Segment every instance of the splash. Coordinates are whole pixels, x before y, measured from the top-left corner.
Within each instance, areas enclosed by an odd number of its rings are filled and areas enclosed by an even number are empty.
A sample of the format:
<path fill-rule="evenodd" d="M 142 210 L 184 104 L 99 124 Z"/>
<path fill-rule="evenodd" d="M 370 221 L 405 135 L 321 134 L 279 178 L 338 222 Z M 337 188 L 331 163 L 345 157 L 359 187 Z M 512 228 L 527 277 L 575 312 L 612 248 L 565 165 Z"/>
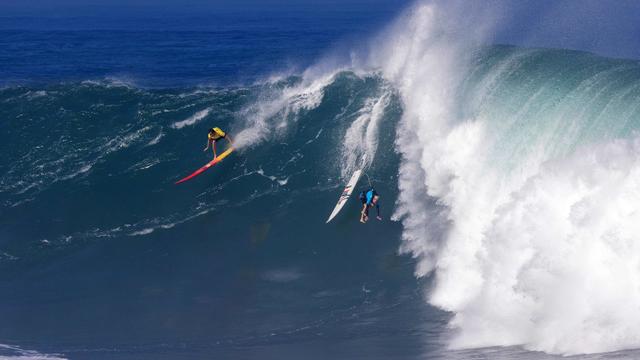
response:
<path fill-rule="evenodd" d="M 199 122 L 208 116 L 212 108 L 208 108 L 197 112 L 188 118 L 174 123 L 172 127 L 176 129 L 181 129 L 185 127 L 186 126 L 191 126 Z"/>
<path fill-rule="evenodd" d="M 297 120 L 302 112 L 314 109 L 321 103 L 325 87 L 332 82 L 336 73 L 334 72 L 319 77 L 305 78 L 298 82 L 290 83 L 291 82 L 273 80 L 266 85 L 274 87 L 270 89 L 264 89 L 262 97 L 245 108 L 239 116 L 241 120 L 238 126 L 242 128 L 237 134 L 234 144 L 238 147 L 248 147 L 285 134 L 289 125 Z"/>
<path fill-rule="evenodd" d="M 434 275 L 434 282 L 426 297 L 431 304 L 455 314 L 450 324 L 455 330 L 451 345 L 455 348 L 520 345 L 528 349 L 564 354 L 601 352 L 640 347 L 639 313 L 633 306 L 639 299 L 640 260 L 638 255 L 638 170 L 638 137 L 632 133 L 637 124 L 640 78 L 637 63 L 600 60 L 590 55 L 539 50 L 516 51 L 498 47 L 487 49 L 482 46 L 491 29 L 480 19 L 473 20 L 458 8 L 430 3 L 416 5 L 385 34 L 385 46 L 374 49 L 370 59 L 398 89 L 405 108 L 398 130 L 397 148 L 402 157 L 399 176 L 399 197 L 395 217 L 404 224 L 402 251 L 418 258 L 416 276 Z M 479 24 L 474 32 L 467 32 L 470 23 Z"/>
<path fill-rule="evenodd" d="M 389 104 L 391 95 L 391 91 L 388 87 L 383 87 L 381 96 L 368 99 L 358 113 L 358 117 L 351 123 L 345 134 L 343 142 L 343 148 L 342 179 L 348 179 L 356 168 L 369 165 L 375 157 L 378 145 L 378 140 L 379 126 L 385 115 L 385 110 Z M 368 159 L 366 164 L 360 163 L 363 158 Z"/>

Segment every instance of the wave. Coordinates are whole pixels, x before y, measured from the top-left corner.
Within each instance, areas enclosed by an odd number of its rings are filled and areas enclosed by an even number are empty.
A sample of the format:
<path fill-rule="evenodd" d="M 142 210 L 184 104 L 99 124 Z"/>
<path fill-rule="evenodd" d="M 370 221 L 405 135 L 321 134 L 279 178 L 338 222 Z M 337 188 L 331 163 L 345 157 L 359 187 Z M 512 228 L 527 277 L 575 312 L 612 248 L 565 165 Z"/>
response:
<path fill-rule="evenodd" d="M 459 37 L 449 23 L 462 18 L 435 4 L 419 4 L 395 27 L 387 49 L 378 50 L 377 58 L 385 76 L 398 88 L 404 107 L 396 142 L 402 157 L 399 182 L 399 198 L 395 215 L 404 225 L 402 251 L 418 258 L 416 276 L 433 275 L 434 282 L 428 292 L 428 302 L 454 314 L 450 325 L 456 330 L 450 346 L 458 348 L 521 345 L 528 349 L 566 355 L 610 351 L 640 347 L 639 328 L 633 305 L 638 297 L 635 285 L 640 275 L 636 234 L 637 214 L 637 137 L 633 135 L 639 124 L 640 68 L 637 62 L 604 59 L 585 53 L 543 49 L 521 50 L 510 47 L 484 47 L 482 31 L 474 37 Z"/>
<path fill-rule="evenodd" d="M 391 192 L 384 199 L 396 199 L 393 219 L 402 223 L 400 252 L 416 258 L 415 276 L 429 279 L 425 290 L 427 303 L 451 313 L 451 348 L 511 346 L 557 354 L 595 353 L 640 347 L 640 327 L 634 304 L 639 301 L 640 259 L 637 242 L 640 207 L 638 187 L 640 142 L 640 65 L 633 61 L 608 59 L 576 51 L 486 46 L 492 27 L 480 16 L 463 17 L 459 8 L 435 3 L 418 3 L 374 39 L 367 54 L 355 54 L 348 65 L 319 65 L 298 76 L 276 77 L 247 87 L 227 89 L 138 89 L 130 84 L 91 82 L 52 85 L 43 89 L 2 88 L 0 98 L 9 120 L 1 125 L 13 138 L 2 149 L 0 187 L 6 224 L 38 218 L 42 229 L 32 232 L 13 224 L 0 252 L 0 263 L 12 264 L 34 257 L 36 252 L 104 239 L 139 240 L 172 235 L 180 239 L 216 222 L 238 229 L 249 227 L 253 245 L 271 228 L 263 209 L 279 221 L 287 221 L 294 211 L 321 213 L 319 198 L 336 191 L 366 156 L 366 173 Z M 215 125 L 228 130 L 240 152 L 185 187 L 175 188 L 172 182 L 211 159 L 202 151 L 207 129 Z M 308 278 L 303 266 L 275 266 L 259 276 L 276 285 Z M 323 227 L 323 237 L 339 236 L 341 229 Z M 49 205 L 64 211 L 44 217 Z M 290 204 L 314 202 L 309 208 L 294 208 Z M 310 220 L 304 229 L 316 230 Z"/>
<path fill-rule="evenodd" d="M 318 78 L 308 79 L 291 78 L 283 79 L 275 78 L 262 89 L 258 99 L 241 111 L 239 115 L 241 122 L 240 126 L 242 130 L 238 131 L 235 140 L 236 146 L 241 148 L 257 144 L 283 136 L 291 122 L 296 121 L 300 116 L 301 112 L 311 110 L 317 107 L 322 101 L 325 87 L 333 81 L 335 73 L 331 73 Z"/>

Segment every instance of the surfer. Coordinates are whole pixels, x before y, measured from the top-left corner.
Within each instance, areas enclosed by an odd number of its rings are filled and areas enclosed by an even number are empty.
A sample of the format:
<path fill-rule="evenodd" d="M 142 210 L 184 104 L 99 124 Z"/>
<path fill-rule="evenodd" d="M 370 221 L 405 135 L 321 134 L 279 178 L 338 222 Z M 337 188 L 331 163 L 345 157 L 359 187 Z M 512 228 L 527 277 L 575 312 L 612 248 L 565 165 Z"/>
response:
<path fill-rule="evenodd" d="M 234 151 L 233 144 L 229 136 L 223 131 L 219 128 L 211 128 L 208 133 L 208 140 L 207 145 L 204 149 L 205 153 L 212 144 L 214 158 L 206 164 L 188 176 L 181 179 L 176 182 L 176 184 L 180 184 L 197 176 L 218 163 L 224 159 L 230 154 Z M 229 143 L 229 148 L 222 152 L 220 156 L 217 156 L 216 149 L 216 142 L 225 137 Z"/>
<path fill-rule="evenodd" d="M 362 191 L 359 197 L 363 205 L 361 213 L 360 222 L 365 223 L 368 221 L 369 209 L 375 205 L 377 213 L 376 219 L 381 220 L 383 219 L 380 215 L 379 200 L 379 195 L 373 187 L 371 187 L 366 191 Z"/>
<path fill-rule="evenodd" d="M 229 136 L 223 131 L 219 127 L 214 127 L 209 130 L 208 135 L 208 141 L 206 146 L 203 151 L 207 151 L 210 146 L 212 146 L 213 156 L 214 154 L 214 161 L 217 157 L 216 148 L 216 142 L 223 138 L 227 140 L 231 146 L 234 146 Z"/>

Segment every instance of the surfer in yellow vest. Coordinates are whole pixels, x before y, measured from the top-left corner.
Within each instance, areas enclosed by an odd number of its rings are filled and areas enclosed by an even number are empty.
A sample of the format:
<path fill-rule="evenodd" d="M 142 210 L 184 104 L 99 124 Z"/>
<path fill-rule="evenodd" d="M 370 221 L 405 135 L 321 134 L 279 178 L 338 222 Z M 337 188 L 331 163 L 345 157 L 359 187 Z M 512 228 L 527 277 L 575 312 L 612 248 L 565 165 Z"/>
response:
<path fill-rule="evenodd" d="M 214 157 L 214 161 L 217 157 L 216 148 L 216 142 L 224 138 L 228 141 L 230 146 L 234 146 L 229 136 L 223 131 L 219 127 L 214 127 L 209 130 L 208 134 L 208 138 L 207 145 L 204 149 L 205 153 L 211 145 Z"/>
<path fill-rule="evenodd" d="M 360 222 L 365 223 L 368 221 L 369 209 L 375 206 L 377 214 L 376 218 L 379 220 L 382 220 L 382 217 L 380 216 L 379 199 L 379 195 L 373 187 L 371 187 L 366 191 L 362 191 L 359 196 L 363 206 L 361 213 Z"/>

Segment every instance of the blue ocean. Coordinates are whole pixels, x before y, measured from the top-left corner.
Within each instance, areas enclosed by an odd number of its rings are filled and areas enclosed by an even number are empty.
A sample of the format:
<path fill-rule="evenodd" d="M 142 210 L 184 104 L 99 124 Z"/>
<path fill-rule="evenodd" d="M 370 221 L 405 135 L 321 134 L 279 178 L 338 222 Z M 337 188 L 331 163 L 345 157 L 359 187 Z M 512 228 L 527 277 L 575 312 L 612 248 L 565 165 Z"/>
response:
<path fill-rule="evenodd" d="M 405 9 L 225 12 L 186 16 L 0 17 L 0 359 L 561 359 L 632 359 L 640 356 L 640 258 L 640 62 L 566 49 L 531 48 L 497 43 L 481 31 L 463 36 L 451 26 L 452 12 L 430 2 Z M 190 182 L 174 184 L 212 159 L 212 151 L 203 152 L 209 127 L 222 127 L 234 141 L 235 152 Z M 382 219 L 360 223 L 359 192 L 373 185 L 379 194 Z M 333 221 L 325 223 L 354 170 L 365 170 L 347 204 Z"/>

